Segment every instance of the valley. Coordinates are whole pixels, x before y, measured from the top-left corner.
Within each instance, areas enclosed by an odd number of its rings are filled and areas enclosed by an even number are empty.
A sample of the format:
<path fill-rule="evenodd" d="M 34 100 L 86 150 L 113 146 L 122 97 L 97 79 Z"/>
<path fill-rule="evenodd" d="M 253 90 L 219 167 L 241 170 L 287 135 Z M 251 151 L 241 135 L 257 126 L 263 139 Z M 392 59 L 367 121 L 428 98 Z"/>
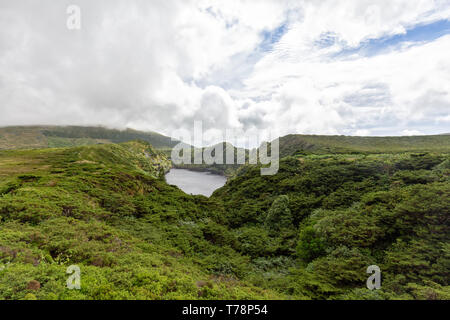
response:
<path fill-rule="evenodd" d="M 235 169 L 225 185 L 208 197 L 188 194 L 168 183 L 166 174 L 173 165 L 167 155 L 167 146 L 154 147 L 146 141 L 113 142 L 92 144 L 90 139 L 105 139 L 105 134 L 75 138 L 90 140 L 85 145 L 0 151 L 0 299 L 449 299 L 450 239 L 450 181 L 450 136 L 406 137 L 402 146 L 387 138 L 375 147 L 364 138 L 353 137 L 350 145 L 343 146 L 339 139 L 320 136 L 320 144 L 308 144 L 300 138 L 281 137 L 280 151 L 283 155 L 278 174 L 271 176 L 260 176 L 260 165 L 242 165 Z M 382 289 L 371 291 L 366 288 L 366 268 L 370 265 L 379 265 L 382 275 Z M 72 265 L 80 266 L 81 290 L 68 290 L 66 268 Z M 423 145 L 414 143 L 414 138 L 426 141 Z"/>

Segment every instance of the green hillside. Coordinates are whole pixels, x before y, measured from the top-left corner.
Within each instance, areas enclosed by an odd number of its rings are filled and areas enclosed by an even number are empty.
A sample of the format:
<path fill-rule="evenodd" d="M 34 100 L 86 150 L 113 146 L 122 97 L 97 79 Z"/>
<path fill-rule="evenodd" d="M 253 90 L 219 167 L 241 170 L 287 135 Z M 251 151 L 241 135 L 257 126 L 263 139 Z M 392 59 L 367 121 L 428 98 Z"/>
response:
<path fill-rule="evenodd" d="M 223 225 L 223 211 L 217 203 L 202 196 L 189 196 L 161 180 L 161 173 L 170 163 L 163 155 L 144 142 L 56 149 L 0 151 L 0 299 L 250 299 L 283 299 L 283 294 L 260 288 L 243 279 L 249 269 L 248 259 L 232 248 L 233 238 Z M 76 264 L 82 269 L 81 290 L 66 289 L 66 267 Z"/>
<path fill-rule="evenodd" d="M 170 138 L 153 132 L 145 132 L 129 129 L 124 130 L 110 129 L 102 127 L 61 126 L 19 126 L 15 127 L 10 127 L 0 128 L 0 149 L 15 149 L 71 147 L 74 146 L 113 143 L 120 143 L 135 140 L 141 140 L 150 143 L 154 148 L 161 149 L 170 149 L 178 143 Z"/>
<path fill-rule="evenodd" d="M 336 147 L 353 149 L 348 153 L 328 151 L 317 144 L 300 150 L 285 143 L 294 152 L 280 160 L 280 169 L 275 176 L 261 176 L 259 166 L 241 165 L 225 186 L 215 191 L 210 198 L 188 195 L 165 182 L 164 174 L 172 165 L 165 153 L 142 141 L 71 147 L 0 151 L 0 299 L 326 299 L 450 299 L 450 219 L 450 153 L 442 136 L 429 146 L 416 146 L 420 152 L 395 152 L 399 144 L 390 139 L 364 153 L 362 139 L 355 147 L 343 145 L 342 138 L 333 142 Z M 66 289 L 66 267 L 77 264 L 82 270 L 82 290 Z M 382 273 L 382 288 L 373 292 L 366 288 L 368 265 L 378 265 Z M 426 153 L 424 147 L 436 150 Z M 413 148 L 412 138 L 407 147 Z"/>
<path fill-rule="evenodd" d="M 435 154 L 311 155 L 300 157 L 287 157 L 281 160 L 279 173 L 272 176 L 261 176 L 258 168 L 244 167 L 235 178 L 213 194 L 213 199 L 223 202 L 227 225 L 239 239 L 241 253 L 249 255 L 260 274 L 254 273 L 255 282 L 264 287 L 295 295 L 304 295 L 313 299 L 450 299 L 450 272 L 450 154 Z M 366 269 L 370 264 L 381 267 L 383 283 L 381 290 L 371 291 L 365 289 Z"/>
<path fill-rule="evenodd" d="M 170 157 L 171 150 L 178 142 L 160 134 L 152 132 L 143 132 L 130 129 L 124 130 L 110 129 L 102 127 L 60 126 L 17 126 L 0 128 L 0 150 L 15 149 L 46 148 L 72 147 L 77 146 L 114 143 L 119 143 L 136 140 L 141 140 L 149 143 L 155 148 L 164 151 Z M 341 153 L 339 154 L 418 152 L 448 152 L 450 148 L 450 134 L 443 135 L 402 137 L 366 137 L 344 136 L 302 135 L 288 135 L 280 138 L 280 157 L 292 155 Z M 177 165 L 177 167 L 195 170 L 206 170 L 225 175 L 232 176 L 242 166 L 235 164 L 230 165 L 224 164 L 205 165 L 192 165 Z M 225 148 L 233 148 L 236 156 L 237 149 L 229 143 L 224 143 Z M 249 150 L 245 150 L 247 163 Z M 198 149 L 192 148 L 192 155 Z M 223 161 L 225 164 L 225 152 Z"/>
<path fill-rule="evenodd" d="M 289 135 L 279 138 L 279 153 L 281 158 L 288 156 L 295 155 L 299 156 L 303 155 L 352 154 L 392 154 L 410 152 L 450 152 L 450 135 L 445 135 L 401 137 L 366 137 L 344 136 L 304 135 Z M 223 164 L 216 164 L 210 165 L 204 164 L 194 164 L 194 154 L 195 150 L 202 152 L 205 148 L 199 149 L 191 148 L 191 164 L 175 165 L 179 168 L 185 168 L 190 170 L 207 171 L 232 177 L 243 166 L 236 163 L 236 157 L 238 149 L 229 143 L 223 143 L 223 150 L 232 149 L 234 153 L 234 164 L 226 164 L 226 150 L 223 154 Z M 249 157 L 249 150 L 245 148 L 245 158 L 247 164 Z"/>
<path fill-rule="evenodd" d="M 387 137 L 368 137 L 346 136 L 303 135 L 288 135 L 280 138 L 280 153 L 281 157 L 295 154 L 310 153 L 319 153 L 323 154 L 334 153 L 387 153 L 410 152 L 448 152 L 450 149 L 450 135 L 444 135 L 416 136 Z"/>
<path fill-rule="evenodd" d="M 242 164 L 238 164 L 237 158 L 238 152 L 244 152 L 245 156 L 245 162 L 248 163 L 249 152 L 247 149 L 237 148 L 229 143 L 220 143 L 222 144 L 217 144 L 210 147 L 211 149 L 217 146 L 222 147 L 223 153 L 222 164 L 215 163 L 211 164 L 206 164 L 204 157 L 202 163 L 203 164 L 194 164 L 195 154 L 198 153 L 203 154 L 206 148 L 199 148 L 191 147 L 191 159 L 190 163 L 186 164 L 173 164 L 174 167 L 179 168 L 187 169 L 193 171 L 207 171 L 216 174 L 223 175 L 228 177 L 232 177 L 236 173 L 238 169 L 242 167 Z M 232 164 L 227 164 L 227 151 L 230 150 L 234 156 Z"/>

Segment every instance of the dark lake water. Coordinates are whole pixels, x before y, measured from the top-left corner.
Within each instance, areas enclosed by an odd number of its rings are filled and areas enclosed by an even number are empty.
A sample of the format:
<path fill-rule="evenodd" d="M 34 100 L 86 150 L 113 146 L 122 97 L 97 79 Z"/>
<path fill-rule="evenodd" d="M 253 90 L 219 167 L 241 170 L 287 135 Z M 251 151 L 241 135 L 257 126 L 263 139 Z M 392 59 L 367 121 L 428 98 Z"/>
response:
<path fill-rule="evenodd" d="M 207 172 L 201 172 L 191 171 L 184 169 L 171 169 L 165 176 L 168 184 L 175 185 L 188 194 L 200 195 L 204 195 L 208 197 L 217 189 L 225 185 L 227 178 L 223 176 L 218 175 Z"/>

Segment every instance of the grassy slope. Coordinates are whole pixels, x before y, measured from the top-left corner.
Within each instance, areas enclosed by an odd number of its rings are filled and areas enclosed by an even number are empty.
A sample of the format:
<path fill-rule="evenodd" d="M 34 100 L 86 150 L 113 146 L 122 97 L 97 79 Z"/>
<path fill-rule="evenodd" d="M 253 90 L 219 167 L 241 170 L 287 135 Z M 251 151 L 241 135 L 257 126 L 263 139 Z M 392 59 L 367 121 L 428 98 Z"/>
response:
<path fill-rule="evenodd" d="M 123 131 L 98 127 L 63 126 L 23 126 L 21 127 L 12 127 L 0 128 L 0 149 L 52 148 L 125 142 L 133 140 L 141 140 L 149 143 L 158 150 L 162 150 L 170 158 L 171 150 L 177 143 L 170 138 L 153 132 L 144 132 L 128 129 Z M 297 154 L 362 153 L 376 153 L 421 152 L 444 151 L 450 149 L 450 135 L 423 136 L 409 137 L 364 137 L 342 136 L 298 135 L 288 135 L 280 138 L 280 153 L 281 157 Z M 235 164 L 229 165 L 225 164 L 203 165 L 189 164 L 176 166 L 180 168 L 187 168 L 191 170 L 207 171 L 232 177 L 242 165 Z M 233 148 L 235 153 L 237 149 L 227 143 L 225 148 Z M 247 161 L 248 159 L 248 150 L 245 150 Z"/>
<path fill-rule="evenodd" d="M 114 129 L 109 129 L 101 127 L 60 126 L 21 126 L 13 127 L 0 128 L 0 149 L 13 149 L 70 147 L 74 146 L 87 145 L 111 143 L 120 143 L 135 140 L 140 140 L 148 142 L 154 147 L 158 149 L 169 149 L 178 143 L 170 140 L 171 138 L 152 132 L 144 132 L 128 129 L 123 131 Z"/>
<path fill-rule="evenodd" d="M 327 154 L 328 153 L 387 153 L 410 152 L 429 152 L 433 151 L 440 152 L 444 152 L 450 150 L 450 135 L 421 136 L 401 137 L 365 137 L 343 136 L 300 135 L 288 135 L 280 138 L 280 152 L 281 156 L 285 156 L 307 152 Z"/>
<path fill-rule="evenodd" d="M 216 203 L 204 197 L 189 196 L 159 179 L 161 169 L 170 164 L 165 156 L 144 143 L 131 143 L 56 149 L 0 151 L 0 267 L 0 298 L 5 299 L 158 299 L 199 298 L 212 299 L 280 298 L 284 296 L 269 290 L 260 289 L 236 278 L 246 272 L 247 259 L 231 248 L 226 230 L 221 226 L 223 213 Z M 66 290 L 66 267 L 73 264 L 81 267 L 81 290 Z M 41 285 L 39 290 L 31 289 L 37 282 Z"/>

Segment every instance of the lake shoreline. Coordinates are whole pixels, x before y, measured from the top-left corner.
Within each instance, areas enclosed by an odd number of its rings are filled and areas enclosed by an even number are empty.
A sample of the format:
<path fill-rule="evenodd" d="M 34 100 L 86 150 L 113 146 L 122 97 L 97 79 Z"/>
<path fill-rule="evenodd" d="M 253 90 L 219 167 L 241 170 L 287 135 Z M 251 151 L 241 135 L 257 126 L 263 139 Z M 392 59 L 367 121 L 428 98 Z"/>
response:
<path fill-rule="evenodd" d="M 225 174 L 224 172 L 218 169 L 216 169 L 208 167 L 199 167 L 204 165 L 176 165 L 172 164 L 172 168 L 170 169 L 180 169 L 197 172 L 203 172 L 221 176 L 223 177 L 230 178 L 230 176 Z"/>
<path fill-rule="evenodd" d="M 226 185 L 227 181 L 227 177 L 209 171 L 203 170 L 191 170 L 184 168 L 179 168 L 173 167 L 169 172 L 165 174 L 165 179 L 168 184 L 176 186 L 184 192 L 188 194 L 197 195 L 201 195 L 209 197 L 214 193 L 214 191 Z"/>

